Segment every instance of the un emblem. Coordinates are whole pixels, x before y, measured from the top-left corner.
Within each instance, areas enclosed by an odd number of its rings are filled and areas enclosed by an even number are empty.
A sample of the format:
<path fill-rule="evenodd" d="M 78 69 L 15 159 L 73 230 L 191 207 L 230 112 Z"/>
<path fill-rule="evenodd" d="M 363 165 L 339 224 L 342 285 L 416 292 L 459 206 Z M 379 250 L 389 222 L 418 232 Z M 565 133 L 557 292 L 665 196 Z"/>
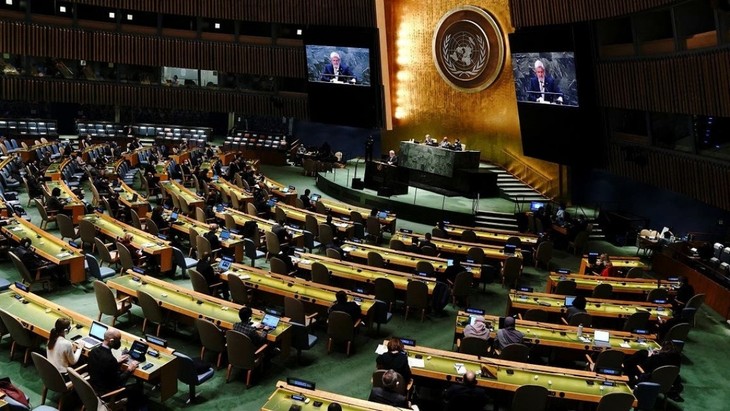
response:
<path fill-rule="evenodd" d="M 501 72 L 504 64 L 505 52 L 503 33 L 493 16 L 484 10 L 474 6 L 461 6 L 447 12 L 439 21 L 433 39 L 433 56 L 438 72 L 445 81 L 453 87 L 464 92 L 477 92 L 483 90 L 494 82 Z"/>

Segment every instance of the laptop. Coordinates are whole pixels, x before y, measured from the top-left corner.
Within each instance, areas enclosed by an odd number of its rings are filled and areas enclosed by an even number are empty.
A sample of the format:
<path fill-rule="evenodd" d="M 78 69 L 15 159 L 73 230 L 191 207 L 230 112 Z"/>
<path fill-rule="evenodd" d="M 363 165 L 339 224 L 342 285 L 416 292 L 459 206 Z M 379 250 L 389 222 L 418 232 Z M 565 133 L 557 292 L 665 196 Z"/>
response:
<path fill-rule="evenodd" d="M 176 212 L 172 212 L 169 218 L 170 223 L 171 222 L 175 222 L 176 221 L 178 217 L 178 213 Z"/>
<path fill-rule="evenodd" d="M 108 330 L 108 326 L 102 323 L 97 321 L 93 321 L 91 326 L 89 330 L 89 335 L 81 339 L 87 349 L 93 348 L 101 344 L 104 340 L 104 333 Z"/>
<path fill-rule="evenodd" d="M 227 258 L 224 258 L 220 260 L 218 267 L 219 272 L 223 272 L 228 271 L 230 267 L 232 262 L 231 260 Z"/>
<path fill-rule="evenodd" d="M 130 202 L 134 203 L 135 202 L 138 200 L 138 194 L 136 193 L 134 194 L 133 194 L 130 200 Z"/>
<path fill-rule="evenodd" d="M 319 194 L 313 194 L 310 196 L 310 200 L 314 202 L 318 202 L 321 197 L 321 195 Z"/>
<path fill-rule="evenodd" d="M 220 239 L 223 240 L 228 240 L 230 237 L 230 231 L 226 230 L 223 230 L 220 235 Z"/>
<path fill-rule="evenodd" d="M 388 217 L 388 214 L 386 212 L 382 211 L 377 213 L 377 217 L 380 219 L 384 219 Z"/>
<path fill-rule="evenodd" d="M 289 191 L 289 187 L 282 187 L 280 191 L 283 193 L 288 193 Z"/>
<path fill-rule="evenodd" d="M 145 362 L 146 358 L 145 354 L 147 354 L 148 344 L 142 341 L 135 340 L 130 348 L 129 353 L 130 358 L 141 363 Z"/>
<path fill-rule="evenodd" d="M 261 323 L 262 325 L 271 328 L 269 329 L 274 329 L 277 327 L 280 320 L 280 317 L 272 315 L 267 313 L 264 316 Z"/>
<path fill-rule="evenodd" d="M 567 296 L 565 297 L 564 306 L 569 307 L 573 305 L 573 301 L 574 301 L 576 297 L 574 296 Z"/>
<path fill-rule="evenodd" d="M 447 259 L 447 267 L 449 267 L 453 266 L 454 262 L 454 260 L 452 259 Z"/>
<path fill-rule="evenodd" d="M 272 207 L 274 207 L 276 204 L 276 200 L 274 199 L 269 199 L 267 202 L 267 206 Z"/>
<path fill-rule="evenodd" d="M 610 347 L 610 335 L 609 331 L 603 330 L 594 330 L 594 338 L 593 345 L 600 347 Z"/>

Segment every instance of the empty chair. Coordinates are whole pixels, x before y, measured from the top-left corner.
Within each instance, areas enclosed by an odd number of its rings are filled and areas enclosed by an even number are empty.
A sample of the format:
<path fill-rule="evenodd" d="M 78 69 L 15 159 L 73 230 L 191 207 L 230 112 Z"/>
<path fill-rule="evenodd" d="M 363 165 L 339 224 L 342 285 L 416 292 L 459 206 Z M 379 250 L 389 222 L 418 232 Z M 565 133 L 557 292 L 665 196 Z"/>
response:
<path fill-rule="evenodd" d="M 268 346 L 266 343 L 257 349 L 249 338 L 249 337 L 240 332 L 233 330 L 227 330 L 225 337 L 229 364 L 227 369 L 226 382 L 230 381 L 231 374 L 234 367 L 246 370 L 246 386 L 250 388 L 252 374 L 255 369 L 263 365 L 264 353 Z"/>
<path fill-rule="evenodd" d="M 423 321 L 428 307 L 428 288 L 425 282 L 413 280 L 408 283 L 406 292 L 405 311 L 405 319 L 407 319 L 410 309 L 421 310 L 421 321 Z"/>
<path fill-rule="evenodd" d="M 198 318 L 194 321 L 200 338 L 201 344 L 200 360 L 204 360 L 206 351 L 213 351 L 217 354 L 216 368 L 220 369 L 223 354 L 226 350 L 226 342 L 224 333 L 212 322 L 203 318 Z"/>
<path fill-rule="evenodd" d="M 255 261 L 260 258 L 264 258 L 266 255 L 266 253 L 258 249 L 253 239 L 249 238 L 244 238 L 244 250 L 246 257 L 250 259 L 250 265 L 255 268 Z"/>
<path fill-rule="evenodd" d="M 506 259 L 503 263 L 502 270 L 502 283 L 504 287 L 515 288 L 523 269 L 522 260 L 520 257 L 515 256 L 511 256 Z"/>
<path fill-rule="evenodd" d="M 115 275 L 116 271 L 109 267 L 101 267 L 99 261 L 92 255 L 87 253 L 85 256 L 85 260 L 87 268 L 87 271 L 89 275 L 89 279 L 94 278 L 103 281 Z"/>
<path fill-rule="evenodd" d="M 13 263 L 16 271 L 20 273 L 23 280 L 23 283 L 31 287 L 36 284 L 40 284 L 45 289 L 51 289 L 51 278 L 49 274 L 45 273 L 41 270 L 36 270 L 36 273 L 31 273 L 26 266 L 14 252 L 8 251 L 7 253 Z"/>
<path fill-rule="evenodd" d="M 41 223 L 39 226 L 41 229 L 46 230 L 49 222 L 56 222 L 57 212 L 48 212 L 45 207 L 40 201 L 39 199 L 34 199 L 36 207 L 38 211 L 41 218 Z"/>
<path fill-rule="evenodd" d="M 549 270 L 550 262 L 552 258 L 553 252 L 553 242 L 549 241 L 544 241 L 539 244 L 535 252 L 534 264 L 536 268 L 541 265 L 545 267 L 545 269 Z"/>
<path fill-rule="evenodd" d="M 417 261 L 415 269 L 418 274 L 421 275 L 425 275 L 430 277 L 433 276 L 434 270 L 433 264 L 427 261 Z"/>
<path fill-rule="evenodd" d="M 328 338 L 327 353 L 330 354 L 333 343 L 346 343 L 346 353 L 349 357 L 355 336 L 355 328 L 360 325 L 360 320 L 355 320 L 347 313 L 340 311 L 333 311 L 329 313 L 327 324 L 327 334 Z"/>
<path fill-rule="evenodd" d="M 669 296 L 668 292 L 666 288 L 655 288 L 650 291 L 647 295 L 646 301 L 650 302 L 661 301 L 668 301 Z"/>
<path fill-rule="evenodd" d="M 660 393 L 661 387 L 659 384 L 652 382 L 646 381 L 644 382 L 639 382 L 634 389 L 633 393 L 637 401 L 636 411 L 653 411 L 655 408 L 656 401 Z"/>
<path fill-rule="evenodd" d="M 448 238 L 448 236 L 445 230 L 440 229 L 442 228 L 434 227 L 432 230 L 432 236 L 435 238 Z"/>
<path fill-rule="evenodd" d="M 456 275 L 452 290 L 452 305 L 469 306 L 469 298 L 473 290 L 473 273 L 468 271 L 462 271 Z"/>
<path fill-rule="evenodd" d="M 566 295 L 576 295 L 576 291 L 577 287 L 576 282 L 571 280 L 560 280 L 556 285 L 554 292 L 555 294 Z"/>
<path fill-rule="evenodd" d="M 304 248 L 310 252 L 314 252 L 314 250 L 320 248 L 324 246 L 324 244 L 314 239 L 314 234 L 307 230 L 302 230 L 302 234 L 304 242 Z"/>
<path fill-rule="evenodd" d="M 501 348 L 499 355 L 499 359 L 510 361 L 523 362 L 528 362 L 530 349 L 527 345 L 519 343 L 513 343 Z"/>
<path fill-rule="evenodd" d="M 548 322 L 548 314 L 546 310 L 536 308 L 534 309 L 529 309 L 522 315 L 522 319 L 526 321 L 544 322 Z"/>
<path fill-rule="evenodd" d="M 466 354 L 482 356 L 486 356 L 488 354 L 489 344 L 488 340 L 483 338 L 475 337 L 465 337 L 460 340 L 458 348 L 458 352 Z"/>
<path fill-rule="evenodd" d="M 583 252 L 588 242 L 590 232 L 584 230 L 577 233 L 574 239 L 568 243 L 567 251 L 573 251 L 574 255 L 582 255 Z"/>
<path fill-rule="evenodd" d="M 332 227 L 326 224 L 320 224 L 317 230 L 319 234 L 318 237 L 318 241 L 325 246 L 327 246 L 334 243 L 334 233 Z"/>
<path fill-rule="evenodd" d="M 534 385 L 522 385 L 516 389 L 513 398 L 511 408 L 512 411 L 544 411 L 547 406 L 548 397 L 549 393 L 548 389 L 542 386 Z"/>
<path fill-rule="evenodd" d="M 675 340 L 686 341 L 689 333 L 691 329 L 691 325 L 688 323 L 679 323 L 671 327 L 664 336 L 664 340 L 668 341 L 671 340 Z"/>
<path fill-rule="evenodd" d="M 128 313 L 131 307 L 131 300 L 127 297 L 117 300 L 112 291 L 104 282 L 97 280 L 94 283 L 94 290 L 99 312 L 97 320 L 101 322 L 102 315 L 112 316 L 112 321 L 111 325 L 114 326 L 118 317 L 126 313 Z"/>
<path fill-rule="evenodd" d="M 271 272 L 276 274 L 287 275 L 291 274 L 288 269 L 286 262 L 281 258 L 277 256 L 272 256 L 269 261 L 270 267 Z"/>
<path fill-rule="evenodd" d="M 613 286 L 607 283 L 603 283 L 595 286 L 592 292 L 592 298 L 609 299 L 613 296 Z"/>
<path fill-rule="evenodd" d="M 108 245 L 103 242 L 99 237 L 95 237 L 95 244 L 100 256 L 100 265 L 107 264 L 107 266 L 111 267 L 111 265 L 119 266 L 120 259 L 118 251 L 114 250 L 110 250 Z"/>
<path fill-rule="evenodd" d="M 380 335 L 380 326 L 389 322 L 392 318 L 393 314 L 389 310 L 388 304 L 384 301 L 375 299 L 372 311 L 372 318 L 371 316 L 372 323 L 375 323 L 377 327 L 376 331 L 376 335 Z"/>
<path fill-rule="evenodd" d="M 342 260 L 342 257 L 340 253 L 337 249 L 333 248 L 327 248 L 325 251 L 327 257 L 339 260 Z"/>
<path fill-rule="evenodd" d="M 187 276 L 187 269 L 193 268 L 197 266 L 198 260 L 185 256 L 183 252 L 179 248 L 172 246 L 174 261 L 177 267 L 180 267 L 183 276 Z"/>
<path fill-rule="evenodd" d="M 292 342 L 291 340 L 291 346 L 297 350 L 297 363 L 301 362 L 301 354 L 303 350 L 308 350 L 312 349 L 319 339 L 315 334 L 310 334 L 308 328 L 303 324 L 293 321 L 289 322 Z"/>
<path fill-rule="evenodd" d="M 12 362 L 16 347 L 21 347 L 25 348 L 23 359 L 23 365 L 27 364 L 29 356 L 32 350 L 38 348 L 40 342 L 34 333 L 30 330 L 25 328 L 21 322 L 16 317 L 1 309 L 0 310 L 0 318 L 11 337 L 12 341 L 10 352 L 10 359 Z"/>
<path fill-rule="evenodd" d="M 622 392 L 614 392 L 603 395 L 595 411 L 631 411 L 635 398 L 633 394 Z"/>
<path fill-rule="evenodd" d="M 80 233 L 76 230 L 70 217 L 64 214 L 58 214 L 56 217 L 56 221 L 58 225 L 59 230 L 62 239 L 66 239 L 75 240 L 80 237 Z"/>
<path fill-rule="evenodd" d="M 382 240 L 382 234 L 381 229 L 380 222 L 378 218 L 374 216 L 368 216 L 366 220 L 366 226 L 365 226 L 367 233 L 366 238 L 370 243 L 378 245 Z"/>
<path fill-rule="evenodd" d="M 266 252 L 266 256 L 267 260 L 276 255 L 280 253 L 280 243 L 278 238 L 276 234 L 271 231 L 265 231 Z"/>
<path fill-rule="evenodd" d="M 391 239 L 389 245 L 390 249 L 392 249 L 398 251 L 404 251 L 406 248 L 404 242 L 398 239 Z"/>
<path fill-rule="evenodd" d="M 664 403 L 664 407 L 666 410 L 667 400 L 667 395 L 672 387 L 680 371 L 679 367 L 674 365 L 665 365 L 655 368 L 652 372 L 649 381 L 660 385 L 660 393 L 663 397 Z"/>
<path fill-rule="evenodd" d="M 635 330 L 646 330 L 650 316 L 650 313 L 647 311 L 637 311 L 628 317 L 627 317 L 624 323 L 623 328 L 624 331 L 632 332 Z"/>
<path fill-rule="evenodd" d="M 157 324 L 155 335 L 159 336 L 161 327 L 164 322 L 165 316 L 163 309 L 151 295 L 144 291 L 138 290 L 137 295 L 138 302 L 142 310 L 144 318 L 142 326 L 142 332 L 144 335 L 148 321 Z"/>
<path fill-rule="evenodd" d="M 221 281 L 213 284 L 209 284 L 205 277 L 201 273 L 194 269 L 189 269 L 188 272 L 194 291 L 204 294 L 212 296 L 216 295 L 222 285 Z"/>
<path fill-rule="evenodd" d="M 396 293 L 395 286 L 392 280 L 384 277 L 377 277 L 374 281 L 374 291 L 373 293 L 376 299 L 380 300 L 386 303 L 388 307 L 388 311 L 392 311 L 393 306 L 396 302 Z"/>
<path fill-rule="evenodd" d="M 367 265 L 374 267 L 384 268 L 385 266 L 385 262 L 382 256 L 378 253 L 374 251 L 370 251 L 367 255 Z"/>
<path fill-rule="evenodd" d="M 569 320 L 562 320 L 568 324 L 566 325 L 577 326 L 582 325 L 585 327 L 590 327 L 592 323 L 592 316 L 587 313 L 577 313 L 573 315 Z"/>
<path fill-rule="evenodd" d="M 215 369 L 210 366 L 202 369 L 192 358 L 178 350 L 177 350 L 172 353 L 178 358 L 178 373 L 177 377 L 180 382 L 188 385 L 189 389 L 186 404 L 193 402 L 199 396 L 196 392 L 196 387 L 202 384 L 213 377 L 215 373 Z"/>
<path fill-rule="evenodd" d="M 473 242 L 478 242 L 478 239 L 476 233 L 472 230 L 464 230 L 461 235 L 461 240 L 465 242 L 470 242 L 475 243 Z"/>
<path fill-rule="evenodd" d="M 427 246 L 422 246 L 420 249 L 421 254 L 425 255 L 426 256 L 434 256 L 434 257 L 438 255 L 438 251 L 435 247 L 426 245 Z"/>
<path fill-rule="evenodd" d="M 644 271 L 642 268 L 638 267 L 633 267 L 626 273 L 626 278 L 643 278 L 644 276 Z"/>
<path fill-rule="evenodd" d="M 228 286 L 230 294 L 231 299 L 234 303 L 242 305 L 249 305 L 249 300 L 248 290 L 245 286 L 242 279 L 236 275 L 227 275 L 228 282 Z"/>
<path fill-rule="evenodd" d="M 484 249 L 481 247 L 471 247 L 467 252 L 467 259 L 468 259 L 472 260 L 474 264 L 478 264 L 480 265 L 484 263 L 485 256 L 484 255 Z"/>
<path fill-rule="evenodd" d="M 316 312 L 307 314 L 303 303 L 301 300 L 296 298 L 287 296 L 284 300 L 284 316 L 289 318 L 293 321 L 304 325 L 308 327 L 315 323 L 318 313 Z"/>
<path fill-rule="evenodd" d="M 330 280 L 331 274 L 327 267 L 323 264 L 319 262 L 313 262 L 311 266 L 311 280 L 316 283 L 321 284 L 330 285 Z"/>
<path fill-rule="evenodd" d="M 93 254 L 96 246 L 95 243 L 96 234 L 97 235 L 95 227 L 90 221 L 84 220 L 79 220 L 79 232 L 83 247 L 88 247 L 86 246 L 91 245 Z"/>
<path fill-rule="evenodd" d="M 599 352 L 595 360 L 593 358 L 590 354 L 586 354 L 587 365 L 587 369 L 601 374 L 618 375 L 623 374 L 623 364 L 625 355 L 623 351 L 612 349 L 606 349 L 606 350 Z"/>
<path fill-rule="evenodd" d="M 63 401 L 66 395 L 74 389 L 70 382 L 66 382 L 64 378 L 54 364 L 49 361 L 46 357 L 36 352 L 31 353 L 32 360 L 43 384 L 41 404 L 45 404 L 47 396 L 49 390 L 60 394 L 57 406 L 58 410 L 62 409 Z"/>

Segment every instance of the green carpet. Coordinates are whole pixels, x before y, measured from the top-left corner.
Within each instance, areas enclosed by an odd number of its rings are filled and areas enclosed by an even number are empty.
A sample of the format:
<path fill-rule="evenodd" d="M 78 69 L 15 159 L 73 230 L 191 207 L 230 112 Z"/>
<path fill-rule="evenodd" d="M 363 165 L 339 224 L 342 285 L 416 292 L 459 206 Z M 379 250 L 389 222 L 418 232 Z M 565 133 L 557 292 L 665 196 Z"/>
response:
<path fill-rule="evenodd" d="M 415 315 L 404 321 L 402 312 L 397 312 L 392 321 L 381 328 L 381 337 L 373 337 L 363 333 L 356 338 L 354 353 L 348 358 L 340 346 L 330 354 L 326 355 L 326 336 L 323 329 L 316 329 L 319 341 L 312 350 L 303 352 L 303 365 L 296 365 L 295 356 L 287 360 L 275 358 L 270 367 L 254 377 L 254 385 L 246 390 L 243 372 L 237 371 L 230 383 L 225 384 L 225 369 L 219 370 L 213 378 L 198 388 L 202 402 L 188 407 L 193 410 L 258 410 L 273 391 L 276 381 L 294 377 L 315 381 L 321 389 L 359 398 L 366 398 L 370 390 L 370 377 L 375 367 L 375 347 L 387 336 L 391 334 L 415 339 L 419 345 L 448 350 L 452 347 L 455 308 L 449 305 L 444 316 L 431 316 L 422 324 Z M 697 315 L 697 324 L 684 351 L 684 362 L 681 373 L 685 382 L 684 403 L 669 402 L 668 409 L 697 410 L 722 410 L 730 400 L 730 394 L 716 382 L 725 380 L 720 373 L 730 368 L 730 359 L 721 354 L 728 339 L 728 328 L 723 318 L 704 306 Z M 33 366 L 22 367 L 16 353 L 16 359 L 10 362 L 8 354 L 0 356 L 0 376 L 7 376 L 30 396 L 33 405 L 40 405 L 42 385 Z M 98 312 L 93 292 L 82 286 L 73 287 L 69 286 L 43 296 L 91 317 L 96 317 Z M 479 291 L 472 299 L 472 306 L 483 308 L 490 314 L 504 314 L 506 307 L 506 290 L 493 283 L 483 292 Z M 296 186 L 298 190 L 309 188 L 315 191 L 315 178 L 303 176 L 299 167 L 263 167 L 264 173 L 278 181 Z M 162 336 L 169 339 L 171 346 L 192 356 L 198 356 L 199 348 L 194 331 L 191 327 L 182 327 L 176 334 L 170 329 L 163 329 Z M 188 388 L 180 383 L 178 394 L 161 405 L 155 392 L 150 393 L 151 409 L 179 409 L 183 407 Z M 525 265 L 522 283 L 538 290 L 544 289 L 546 271 Z M 635 255 L 636 247 L 617 247 L 605 242 L 590 242 L 589 249 L 617 255 Z M 579 258 L 562 251 L 556 250 L 551 266 L 578 270 Z M 132 321 L 122 316 L 119 328 L 141 336 L 141 310 L 135 306 Z M 502 199 L 482 199 L 479 208 L 512 213 L 513 208 Z M 0 276 L 14 281 L 20 278 L 8 260 L 0 263 Z M 398 228 L 409 228 L 422 234 L 431 227 L 399 220 Z M 441 208 L 442 201 L 420 196 L 418 202 L 432 201 L 433 208 Z M 9 354 L 10 342 L 6 336 L 0 343 L 0 350 Z M 38 223 L 40 218 L 34 209 L 28 209 L 33 222 Z M 553 409 L 563 409 L 564 405 L 553 401 Z M 48 404 L 52 405 L 57 397 L 50 393 Z M 176 281 L 190 287 L 188 279 Z M 427 404 L 422 404 L 422 410 L 433 409 Z M 26 205 L 27 198 L 23 192 L 21 202 Z M 92 193 L 86 188 L 86 198 L 90 199 Z M 50 232 L 58 233 L 52 223 Z M 68 403 L 70 409 L 78 404 Z"/>

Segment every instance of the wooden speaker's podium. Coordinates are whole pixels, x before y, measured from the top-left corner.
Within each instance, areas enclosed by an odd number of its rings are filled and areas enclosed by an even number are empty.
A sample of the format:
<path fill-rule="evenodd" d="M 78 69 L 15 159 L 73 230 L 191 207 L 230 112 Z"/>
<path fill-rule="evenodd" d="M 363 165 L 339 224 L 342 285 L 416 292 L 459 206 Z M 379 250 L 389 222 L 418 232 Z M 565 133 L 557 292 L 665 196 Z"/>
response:
<path fill-rule="evenodd" d="M 377 191 L 378 196 L 386 196 L 404 194 L 408 194 L 409 174 L 409 170 L 403 167 L 393 166 L 381 161 L 370 161 L 366 163 L 365 182 L 365 188 L 371 189 Z"/>

